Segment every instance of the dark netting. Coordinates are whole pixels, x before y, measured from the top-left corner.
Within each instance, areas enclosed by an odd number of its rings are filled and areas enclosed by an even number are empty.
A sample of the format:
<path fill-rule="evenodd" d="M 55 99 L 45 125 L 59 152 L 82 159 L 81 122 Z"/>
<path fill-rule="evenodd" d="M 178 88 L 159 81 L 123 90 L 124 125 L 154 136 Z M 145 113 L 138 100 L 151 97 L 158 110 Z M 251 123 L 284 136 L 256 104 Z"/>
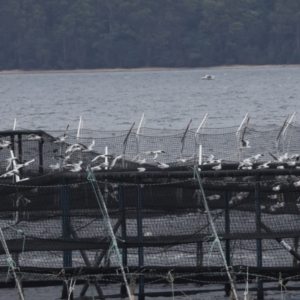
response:
<path fill-rule="evenodd" d="M 54 143 L 54 137 L 61 136 L 65 132 L 21 131 L 2 133 L 3 139 L 12 143 L 10 148 L 0 150 L 1 166 L 0 190 L 1 194 L 0 227 L 3 233 L 0 249 L 0 274 L 5 280 L 8 268 L 15 268 L 20 276 L 29 280 L 59 280 L 76 277 L 82 280 L 98 280 L 122 283 L 120 264 L 126 267 L 126 273 L 129 279 L 139 277 L 146 285 L 157 281 L 170 282 L 170 272 L 181 282 L 229 283 L 223 268 L 225 263 L 232 267 L 231 271 L 236 277 L 237 282 L 243 279 L 248 270 L 249 276 L 261 280 L 276 280 L 281 276 L 287 279 L 298 280 L 300 221 L 300 166 L 297 160 L 289 166 L 288 161 L 276 161 L 268 152 L 276 155 L 297 150 L 297 126 L 288 126 L 283 136 L 279 133 L 281 129 L 261 131 L 245 125 L 240 132 L 226 130 L 208 133 L 188 131 L 180 131 L 158 136 L 148 130 L 147 135 L 134 132 L 102 133 L 87 131 L 78 139 L 75 132 L 69 132 L 65 143 Z M 254 162 L 251 169 L 240 169 L 239 164 L 242 159 L 258 153 L 265 153 L 263 160 Z M 67 156 L 71 144 L 87 145 L 95 141 L 93 147 L 87 151 L 75 151 L 67 161 L 60 155 Z M 220 169 L 214 169 L 220 162 L 205 162 L 211 154 L 223 159 Z M 251 148 L 239 149 L 241 140 L 246 136 L 251 142 Z M 82 165 L 79 170 L 63 167 L 80 161 Z M 11 155 L 18 156 L 18 163 L 7 167 Z M 4 175 L 23 163 L 18 174 Z M 265 169 L 260 169 L 260 165 L 269 159 L 274 161 Z M 102 169 L 91 172 L 91 168 L 108 161 Z M 33 134 L 43 137 L 43 142 L 29 139 Z M 203 155 L 203 165 L 198 165 L 199 153 Z M 166 168 L 159 168 L 157 161 L 167 164 Z M 111 229 L 117 239 L 115 245 L 112 238 Z M 92 161 L 95 157 L 105 153 L 109 154 Z M 165 153 L 147 153 L 163 149 Z M 195 174 L 200 167 L 200 181 Z M 12 258 L 7 258 L 5 244 Z M 57 169 L 50 168 L 54 164 L 59 164 Z M 123 155 L 112 165 L 118 155 Z M 214 235 L 213 226 L 216 230 L 218 238 Z M 91 174 L 95 175 L 95 181 L 91 180 Z M 204 195 L 201 191 L 200 183 L 204 189 Z M 206 200 L 209 208 L 204 207 Z M 115 247 L 119 249 L 120 257 Z M 191 159 L 179 160 L 187 157 Z"/>

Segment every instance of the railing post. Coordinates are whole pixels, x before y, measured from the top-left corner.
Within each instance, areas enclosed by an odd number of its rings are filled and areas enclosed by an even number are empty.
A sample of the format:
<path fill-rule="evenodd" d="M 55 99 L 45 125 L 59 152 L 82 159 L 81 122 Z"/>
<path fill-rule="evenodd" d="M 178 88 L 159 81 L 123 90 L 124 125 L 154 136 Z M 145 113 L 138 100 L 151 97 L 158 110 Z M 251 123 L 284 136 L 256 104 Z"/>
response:
<path fill-rule="evenodd" d="M 256 233 L 259 235 L 261 232 L 261 218 L 260 197 L 260 179 L 259 175 L 256 176 L 255 187 L 255 213 L 256 229 Z M 257 238 L 256 241 L 257 263 L 257 267 L 262 267 L 262 242 L 261 238 Z M 263 300 L 264 298 L 263 288 L 263 284 L 262 280 L 258 277 L 257 286 L 257 300 Z"/>
<path fill-rule="evenodd" d="M 225 191 L 224 195 L 225 197 L 225 233 L 227 237 L 230 233 L 230 211 L 229 206 L 230 196 L 229 191 Z M 227 265 L 231 265 L 230 246 L 230 239 L 227 238 L 225 241 L 225 254 Z M 230 283 L 226 283 L 225 286 L 225 290 L 226 296 L 230 296 L 231 288 Z"/>
<path fill-rule="evenodd" d="M 42 175 L 44 174 L 43 157 L 43 143 L 41 142 L 38 143 L 39 147 L 39 174 Z"/>
<path fill-rule="evenodd" d="M 142 226 L 143 222 L 142 209 L 142 193 L 141 186 L 139 183 L 137 186 L 137 225 L 138 241 L 141 242 L 143 241 L 143 228 Z M 140 300 L 144 300 L 145 299 L 144 294 L 144 276 L 140 275 L 142 276 L 139 276 L 139 295 L 138 299 Z M 139 267 L 145 266 L 144 265 L 144 251 L 143 247 L 139 247 L 138 250 Z"/>
<path fill-rule="evenodd" d="M 122 219 L 121 226 L 121 236 L 123 241 L 126 241 L 126 235 L 127 237 L 126 230 L 126 215 L 125 206 L 124 187 L 122 184 L 119 184 L 119 200 L 120 218 Z M 125 247 L 123 248 L 122 249 L 122 262 L 124 267 L 127 267 L 127 248 Z M 126 288 L 125 284 L 122 284 L 121 287 L 121 292 L 120 290 L 121 295 L 126 295 Z"/>
<path fill-rule="evenodd" d="M 63 239 L 67 239 L 71 238 L 70 225 L 69 227 L 70 219 L 70 203 L 69 190 L 69 186 L 65 185 L 63 185 L 60 192 L 61 194 L 61 198 L 62 220 L 62 231 Z M 72 267 L 72 251 L 68 250 L 64 250 L 66 251 L 63 251 L 63 268 Z M 68 288 L 67 284 L 63 281 L 63 286 L 62 295 L 61 299 L 68 299 Z M 70 299 L 73 299 L 73 295 L 71 295 Z"/>

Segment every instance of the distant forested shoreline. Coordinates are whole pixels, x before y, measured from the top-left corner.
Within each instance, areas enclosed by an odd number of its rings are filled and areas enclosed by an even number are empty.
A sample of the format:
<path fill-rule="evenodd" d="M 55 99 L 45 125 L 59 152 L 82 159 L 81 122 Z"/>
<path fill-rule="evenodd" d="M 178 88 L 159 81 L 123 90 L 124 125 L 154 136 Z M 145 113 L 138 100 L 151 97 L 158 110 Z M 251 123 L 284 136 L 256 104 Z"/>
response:
<path fill-rule="evenodd" d="M 294 0 L 0 0 L 0 70 L 49 70 L 156 67 L 179 68 L 186 68 L 228 65 L 300 64 L 300 0 Z"/>

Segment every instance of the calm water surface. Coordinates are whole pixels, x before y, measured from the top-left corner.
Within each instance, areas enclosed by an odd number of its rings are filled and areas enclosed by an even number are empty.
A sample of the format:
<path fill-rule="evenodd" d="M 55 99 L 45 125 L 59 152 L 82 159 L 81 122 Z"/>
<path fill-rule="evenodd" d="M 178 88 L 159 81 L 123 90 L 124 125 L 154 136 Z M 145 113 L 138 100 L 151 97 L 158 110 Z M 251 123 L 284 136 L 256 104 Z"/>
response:
<path fill-rule="evenodd" d="M 77 129 L 79 116 L 83 116 L 85 128 L 103 130 L 123 130 L 129 129 L 133 122 L 139 123 L 142 113 L 146 112 L 146 126 L 153 128 L 171 128 L 176 129 L 185 128 L 190 120 L 194 119 L 192 125 L 196 129 L 207 112 L 210 116 L 206 127 L 226 127 L 239 125 L 247 111 L 251 117 L 250 122 L 262 125 L 282 125 L 287 115 L 300 109 L 300 66 L 298 67 L 276 67 L 186 70 L 156 71 L 141 71 L 75 73 L 10 74 L 0 74 L 1 124 L 2 130 L 11 128 L 16 117 L 20 127 L 30 129 L 63 130 L 68 123 L 72 129 Z M 41 299 L 48 300 L 60 297 L 60 288 L 46 287 L 48 288 L 25 289 L 26 300 Z M 0 290 L 0 299 L 18 299 L 17 291 L 13 289 Z M 211 293 L 208 299 L 223 299 L 224 293 Z M 265 299 L 281 299 L 280 293 L 270 293 Z M 211 74 L 215 76 L 215 80 L 209 81 L 200 79 L 206 74 Z M 196 295 L 192 299 L 203 299 L 203 295 Z M 80 288 L 76 288 L 75 294 L 80 292 Z M 189 299 L 183 296 L 177 299 Z M 298 296 L 291 294 L 292 299 Z"/>
<path fill-rule="evenodd" d="M 298 67 L 276 67 L 186 70 L 160 71 L 77 73 L 57 73 L 0 75 L 1 123 L 2 129 L 10 129 L 13 125 L 14 117 L 18 119 L 20 127 L 32 129 L 64 129 L 69 122 L 70 128 L 77 129 L 79 116 L 84 116 L 84 128 L 104 130 L 111 130 L 128 129 L 133 122 L 138 123 L 144 111 L 146 115 L 146 126 L 153 128 L 185 128 L 190 120 L 193 119 L 192 127 L 197 128 L 206 112 L 211 116 L 206 126 L 211 127 L 238 126 L 247 112 L 251 115 L 251 122 L 262 125 L 269 124 L 281 125 L 287 115 L 299 110 L 300 78 L 300 66 Z M 207 73 L 215 75 L 215 80 L 200 80 Z"/>

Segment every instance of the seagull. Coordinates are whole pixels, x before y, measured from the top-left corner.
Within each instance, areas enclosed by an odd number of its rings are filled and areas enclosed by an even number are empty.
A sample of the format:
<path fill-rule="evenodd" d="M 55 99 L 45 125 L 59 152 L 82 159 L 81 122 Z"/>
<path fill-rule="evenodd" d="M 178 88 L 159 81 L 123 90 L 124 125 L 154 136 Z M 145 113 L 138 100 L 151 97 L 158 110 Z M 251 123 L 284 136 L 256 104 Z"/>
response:
<path fill-rule="evenodd" d="M 141 168 L 137 168 L 138 172 L 143 172 L 147 169 L 146 168 L 140 167 Z"/>
<path fill-rule="evenodd" d="M 252 166 L 247 166 L 249 167 L 246 166 L 244 166 L 240 169 L 247 170 L 251 170 L 252 168 Z"/>
<path fill-rule="evenodd" d="M 278 198 L 277 194 L 273 194 L 275 195 L 270 195 L 267 197 L 273 200 L 277 199 Z"/>
<path fill-rule="evenodd" d="M 300 181 L 295 182 L 294 183 L 293 182 L 294 186 L 299 187 L 300 185 Z"/>
<path fill-rule="evenodd" d="M 102 166 L 101 165 L 103 164 L 98 165 L 93 167 L 91 167 L 92 172 L 93 171 L 95 171 L 102 170 Z"/>
<path fill-rule="evenodd" d="M 60 166 L 59 163 L 54 164 L 56 165 L 49 165 L 49 167 L 52 171 L 57 170 L 61 167 Z"/>
<path fill-rule="evenodd" d="M 28 136 L 28 140 L 33 141 L 35 140 L 40 142 L 42 144 L 44 143 L 44 139 L 42 138 L 43 137 L 36 134 L 31 134 Z"/>
<path fill-rule="evenodd" d="M 284 162 L 285 162 L 289 159 L 288 154 L 289 153 L 285 153 L 284 155 L 278 157 L 278 158 L 270 152 L 268 153 L 273 157 L 275 161 Z"/>
<path fill-rule="evenodd" d="M 65 162 L 70 159 L 70 158 L 73 153 L 68 154 L 70 155 L 64 156 L 63 154 L 57 155 L 55 155 L 54 158 L 58 159 L 62 159 L 63 161 L 64 162 Z"/>
<path fill-rule="evenodd" d="M 19 169 L 23 167 L 27 166 L 31 163 L 35 161 L 35 159 L 32 159 L 32 160 L 19 164 L 17 164 L 16 168 Z"/>
<path fill-rule="evenodd" d="M 268 164 L 272 162 L 270 161 L 267 162 L 261 165 L 257 166 L 257 169 L 264 169 L 269 168 L 269 165 Z"/>
<path fill-rule="evenodd" d="M 242 200 L 246 198 L 249 194 L 249 192 L 241 192 L 236 195 L 236 196 L 238 200 Z"/>
<path fill-rule="evenodd" d="M 146 164 L 147 161 L 145 157 L 144 159 L 140 159 L 136 160 L 137 163 L 141 165 L 144 164 Z"/>
<path fill-rule="evenodd" d="M 97 156 L 92 159 L 91 162 L 93 162 L 97 160 L 99 158 L 104 158 L 109 157 L 107 158 L 111 157 L 111 155 L 101 154 Z"/>
<path fill-rule="evenodd" d="M 222 169 L 222 165 L 220 163 L 219 165 L 212 167 L 212 169 L 217 170 L 221 170 Z"/>
<path fill-rule="evenodd" d="M 291 160 L 295 159 L 294 160 L 298 161 L 300 157 L 299 154 L 294 154 L 290 156 L 289 159 Z"/>
<path fill-rule="evenodd" d="M 79 143 L 74 143 L 76 144 L 73 144 L 68 147 L 67 148 L 65 152 L 66 153 L 72 153 L 76 151 L 81 151 L 85 148 L 84 147 L 83 145 Z"/>
<path fill-rule="evenodd" d="M 153 151 L 149 151 L 145 152 L 147 155 L 151 155 L 155 156 L 153 158 L 153 160 L 156 160 L 159 154 L 168 154 L 163 150 L 157 150 Z"/>
<path fill-rule="evenodd" d="M 13 161 L 18 161 L 18 158 L 16 157 L 12 157 L 5 160 L 7 161 L 6 171 L 8 171 L 11 166 Z"/>
<path fill-rule="evenodd" d="M 92 144 L 90 144 L 87 146 L 86 146 L 82 144 L 79 145 L 81 145 L 85 148 L 81 151 L 84 153 L 93 151 L 93 148 L 95 144 L 95 140 L 93 139 L 91 143 Z"/>
<path fill-rule="evenodd" d="M 219 195 L 213 195 L 206 198 L 209 200 L 217 200 L 221 198 L 221 196 Z"/>
<path fill-rule="evenodd" d="M 20 175 L 19 170 L 16 168 L 14 168 L 14 169 L 1 175 L 0 178 L 4 177 L 8 177 L 16 175 Z"/>
<path fill-rule="evenodd" d="M 65 131 L 63 135 L 58 137 L 55 137 L 53 143 L 59 144 L 64 143 L 67 137 L 68 137 L 67 132 L 68 132 L 69 124 L 68 124 Z"/>
<path fill-rule="evenodd" d="M 82 170 L 82 167 L 81 166 L 83 162 L 81 161 L 77 162 L 79 163 L 68 164 L 63 167 L 66 168 L 70 168 L 70 170 L 68 171 L 74 172 L 78 172 Z"/>
<path fill-rule="evenodd" d="M 246 138 L 241 140 L 242 144 L 242 148 L 241 146 L 240 149 L 247 148 L 251 148 L 250 143 L 250 141 Z"/>
<path fill-rule="evenodd" d="M 104 169 L 108 167 L 109 167 L 109 162 L 104 162 L 99 165 L 102 169 Z"/>
<path fill-rule="evenodd" d="M 142 159 L 140 158 L 140 154 L 137 154 L 132 160 L 132 162 L 135 162 L 139 164 L 145 164 L 147 162 L 146 158 Z"/>
<path fill-rule="evenodd" d="M 202 77 L 202 80 L 213 80 L 215 77 L 216 76 L 210 75 L 206 75 Z"/>
<path fill-rule="evenodd" d="M 0 150 L 4 149 L 5 148 L 10 148 L 12 144 L 10 141 L 2 140 L 0 140 Z"/>
<path fill-rule="evenodd" d="M 252 169 L 253 164 L 254 163 L 250 162 L 250 160 L 247 159 L 243 160 L 243 161 L 239 163 L 238 169 L 241 169 L 243 166 L 243 170 L 245 168 L 251 167 Z"/>
<path fill-rule="evenodd" d="M 170 166 L 166 164 L 161 162 L 156 162 L 157 166 L 158 167 L 162 169 L 170 168 L 168 167 Z"/>
<path fill-rule="evenodd" d="M 195 156 L 195 152 L 191 157 L 185 158 L 180 158 L 176 160 L 180 163 L 186 163 L 186 162 L 191 160 L 195 158 L 196 154 Z"/>
<path fill-rule="evenodd" d="M 274 187 L 271 189 L 274 191 L 279 191 L 280 189 L 280 185 L 278 185 Z"/>
<path fill-rule="evenodd" d="M 118 155 L 120 156 L 116 156 L 113 160 L 110 166 L 110 169 L 112 169 L 116 163 L 117 161 L 117 160 L 121 159 L 124 155 Z"/>
<path fill-rule="evenodd" d="M 253 156 L 252 156 L 244 160 L 244 162 L 246 161 L 252 163 L 256 163 L 260 158 L 261 157 L 265 155 L 263 154 L 258 154 Z"/>
<path fill-rule="evenodd" d="M 210 154 L 206 162 L 207 163 L 213 163 L 214 159 L 214 155 L 212 154 Z"/>

